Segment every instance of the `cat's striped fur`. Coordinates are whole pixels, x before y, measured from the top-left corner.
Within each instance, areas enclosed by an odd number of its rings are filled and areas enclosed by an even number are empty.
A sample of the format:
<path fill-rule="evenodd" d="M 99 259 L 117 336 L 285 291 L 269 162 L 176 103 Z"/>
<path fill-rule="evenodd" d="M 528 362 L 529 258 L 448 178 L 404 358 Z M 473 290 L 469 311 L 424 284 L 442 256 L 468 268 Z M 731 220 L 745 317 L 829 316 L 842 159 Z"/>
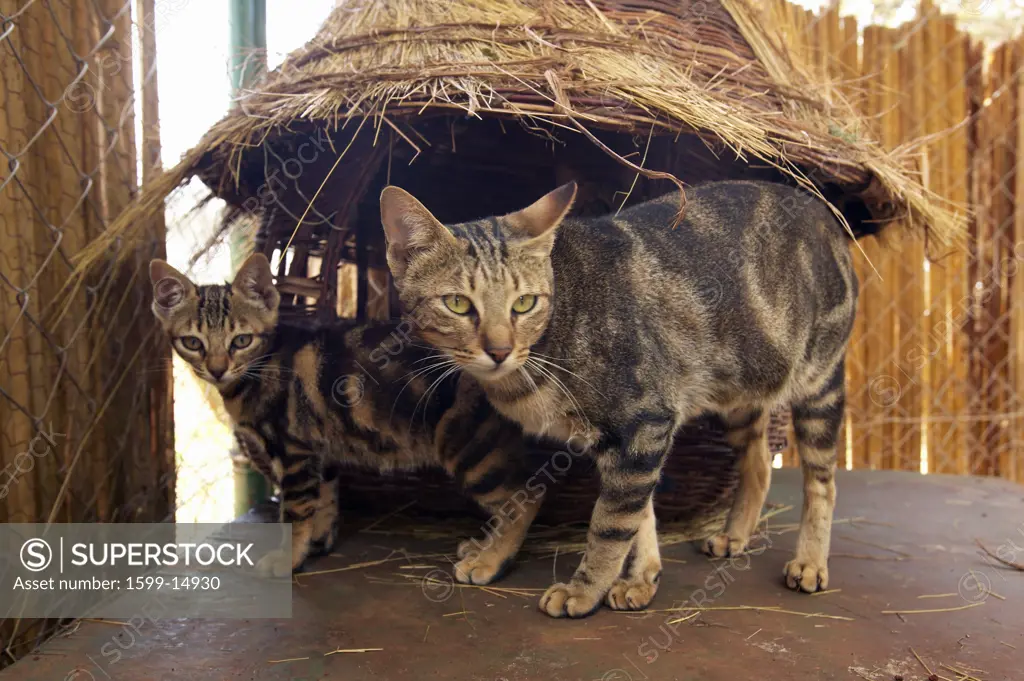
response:
<path fill-rule="evenodd" d="M 589 444 L 603 483 L 592 517 L 585 556 L 569 583 L 553 585 L 541 599 L 541 608 L 552 616 L 584 617 L 605 602 L 614 609 L 642 609 L 654 598 L 661 572 L 652 495 L 673 437 L 682 424 L 708 411 L 723 416 L 728 439 L 741 456 L 741 482 L 724 532 L 707 540 L 706 551 L 718 557 L 745 551 L 767 493 L 771 470 L 766 435 L 769 411 L 778 404 L 790 404 L 803 468 L 805 500 L 795 558 L 784 569 L 788 586 L 810 592 L 825 588 L 835 486 L 836 438 L 844 411 L 844 355 L 855 312 L 858 288 L 845 231 L 823 201 L 789 186 L 750 182 L 707 183 L 687 191 L 685 220 L 673 229 L 680 196 L 674 193 L 601 219 L 565 219 L 575 197 L 575 184 L 564 185 L 518 213 L 445 227 L 408 193 L 391 186 L 381 196 L 382 219 L 389 244 L 388 257 L 404 306 L 415 309 L 423 338 L 445 350 L 481 383 L 494 407 L 532 432 Z"/>
<path fill-rule="evenodd" d="M 240 445 L 259 470 L 281 488 L 281 521 L 292 523 L 291 560 L 284 550 L 262 558 L 260 568 L 280 577 L 299 567 L 312 550 L 329 550 L 337 534 L 336 464 L 350 464 L 385 471 L 443 466 L 473 499 L 493 514 L 483 538 L 462 543 L 455 572 L 460 581 L 484 585 L 498 578 L 515 555 L 539 507 L 544 489 L 536 485 L 524 492 L 530 447 L 519 427 L 496 414 L 475 381 L 460 378 L 455 365 L 436 350 L 412 342 L 406 322 L 361 323 L 343 322 L 313 330 L 278 323 L 278 298 L 267 259 L 258 253 L 245 262 L 232 284 L 197 286 L 160 259 L 151 263 L 154 298 L 153 309 L 176 350 L 200 378 L 214 384 L 222 395 Z"/>

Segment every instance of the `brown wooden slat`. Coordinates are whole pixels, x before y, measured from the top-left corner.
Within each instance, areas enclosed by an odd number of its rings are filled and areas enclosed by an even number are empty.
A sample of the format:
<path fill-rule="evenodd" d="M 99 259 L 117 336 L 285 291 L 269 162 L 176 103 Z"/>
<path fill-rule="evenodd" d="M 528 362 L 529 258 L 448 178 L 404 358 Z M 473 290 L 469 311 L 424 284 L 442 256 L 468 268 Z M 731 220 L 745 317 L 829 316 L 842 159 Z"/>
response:
<path fill-rule="evenodd" d="M 1001 45 L 1002 60 L 998 83 L 993 83 L 999 98 L 993 103 L 998 133 L 993 145 L 993 259 L 998 270 L 999 292 L 990 299 L 993 329 L 986 354 L 990 364 L 992 392 L 992 418 L 988 431 L 997 475 L 1012 477 L 1013 463 L 1010 454 L 1010 412 L 1014 402 L 1010 389 L 1013 382 L 1009 341 L 1010 335 L 1010 271 L 1014 262 L 1013 239 L 1014 206 L 1013 197 L 1015 168 L 1016 118 L 1015 84 L 1019 63 L 1013 43 Z"/>
<path fill-rule="evenodd" d="M 922 443 L 923 407 L 925 396 L 924 364 L 918 356 L 923 343 L 924 305 L 924 245 L 922 240 L 909 233 L 904 238 L 899 252 L 889 254 L 896 277 L 889 282 L 895 299 L 893 339 L 896 350 L 895 365 L 902 388 L 902 396 L 893 406 L 898 422 L 894 424 L 895 467 L 907 470 L 919 470 Z M 894 70 L 899 81 L 895 91 L 898 109 L 898 127 L 897 144 L 907 143 L 919 136 L 919 123 L 923 109 L 923 85 L 914 68 L 919 63 L 923 39 L 914 22 L 901 27 L 898 34 L 897 51 L 898 68 Z"/>
<path fill-rule="evenodd" d="M 930 458 L 937 460 L 947 459 L 950 420 L 953 416 L 951 391 L 955 389 L 950 382 L 948 340 L 950 334 L 948 312 L 945 299 L 947 263 L 941 261 L 931 263 L 928 279 L 929 290 L 926 345 L 930 403 L 927 438 Z M 922 15 L 923 62 L 921 73 L 923 80 L 922 94 L 926 103 L 923 133 L 933 140 L 927 147 L 927 175 L 928 187 L 939 196 L 947 196 L 948 163 L 945 140 L 939 133 L 949 125 L 941 104 L 947 90 L 948 77 L 945 53 L 948 39 L 936 9 L 923 4 Z"/>
<path fill-rule="evenodd" d="M 978 358 L 978 326 L 975 285 L 980 279 L 985 257 L 982 247 L 987 208 L 983 199 L 987 186 L 987 176 L 988 164 L 983 161 L 980 151 L 986 143 L 987 129 L 983 108 L 985 97 L 986 81 L 983 76 L 984 51 L 982 44 L 971 41 L 968 49 L 967 98 L 970 124 L 968 130 L 968 194 L 971 210 L 968 216 L 968 264 L 967 271 L 969 294 L 966 301 L 966 319 L 961 331 L 965 344 L 965 355 L 968 367 L 967 380 L 965 386 L 966 398 L 965 413 L 970 415 L 981 412 L 981 379 Z M 967 470 L 972 469 L 982 426 L 977 419 L 972 418 L 962 428 L 965 435 L 967 455 Z"/>
<path fill-rule="evenodd" d="M 159 367 L 153 371 L 148 385 L 150 404 L 150 461 L 148 480 L 151 490 L 162 490 L 167 512 L 176 507 L 175 460 L 175 446 L 173 416 L 173 378 L 170 368 L 171 349 L 166 345 L 153 351 Z M 161 170 L 161 141 L 159 119 L 156 24 L 158 19 L 154 0 L 135 0 L 136 15 L 140 34 L 140 79 L 141 91 L 138 95 L 141 101 L 141 151 L 142 183 L 146 184 L 156 179 Z M 162 215 L 158 215 L 153 222 L 154 246 L 153 257 L 166 258 L 166 224 Z M 159 358 L 164 358 L 166 363 L 160 365 Z"/>
<path fill-rule="evenodd" d="M 831 79 L 840 78 L 842 73 L 841 60 L 841 54 L 843 46 L 843 37 L 840 25 L 839 6 L 835 4 L 824 9 L 819 21 L 824 24 L 824 43 L 826 48 L 822 58 L 826 73 Z"/>
<path fill-rule="evenodd" d="M 1024 397 L 1024 271 L 1020 256 L 1024 253 L 1020 244 L 1024 244 L 1024 81 L 1019 73 L 1015 84 L 1016 92 L 1016 160 L 1014 189 L 1015 207 L 1013 234 L 1016 267 L 1012 278 L 1010 309 L 1012 314 L 1010 347 L 1013 354 L 1014 389 L 1016 398 L 1012 409 L 1017 415 L 1013 422 L 1011 450 L 1013 471 L 1007 471 L 1007 476 L 1024 483 L 1024 419 L 1019 415 Z M 1015 43 L 1018 60 L 1024 60 L 1024 36 Z"/>
<path fill-rule="evenodd" d="M 1002 275 L 1000 259 L 1000 226 L 1003 216 L 1003 204 L 998 190 L 1003 176 L 1000 148 L 1003 137 L 1004 99 L 998 94 L 1002 86 L 1006 53 L 1005 46 L 999 46 L 993 52 L 986 85 L 987 106 L 983 110 L 985 136 L 977 152 L 978 157 L 985 166 L 983 179 L 979 184 L 984 211 L 979 242 L 981 294 L 978 324 L 978 346 L 975 354 L 980 386 L 979 392 L 977 441 L 972 464 L 975 471 L 990 475 L 998 472 L 999 437 L 997 415 L 1001 410 L 1002 398 L 997 368 L 1000 343 L 998 336 L 998 321 L 1001 315 Z"/>
<path fill-rule="evenodd" d="M 867 321 L 862 297 L 858 303 L 858 309 L 849 341 L 846 364 L 846 379 L 848 403 L 842 442 L 846 445 L 845 463 L 853 468 L 866 465 L 867 457 L 866 440 L 864 436 L 863 411 L 864 380 L 866 363 L 864 338 Z M 840 59 L 840 91 L 852 102 L 859 102 L 860 83 L 856 83 L 861 73 L 858 43 L 858 27 L 855 17 L 843 17 L 841 24 L 842 44 L 839 51 Z M 864 259 L 857 248 L 853 247 L 855 273 L 860 283 L 865 279 Z"/>
<path fill-rule="evenodd" d="M 875 287 L 876 300 L 879 304 L 878 312 L 871 321 L 879 332 L 873 346 L 877 351 L 873 364 L 872 380 L 885 380 L 895 386 L 899 386 L 899 397 L 875 394 L 882 421 L 880 428 L 881 448 L 878 467 L 886 469 L 898 468 L 901 449 L 903 424 L 898 419 L 908 391 L 913 387 L 900 370 L 899 343 L 900 317 L 897 305 L 901 282 L 900 255 L 891 247 L 880 249 L 875 264 L 881 276 Z M 880 141 L 887 150 L 897 147 L 900 134 L 899 107 L 899 72 L 896 48 L 900 34 L 894 29 L 879 27 L 877 48 L 877 122 Z"/>
<path fill-rule="evenodd" d="M 884 314 L 889 303 L 882 279 L 884 268 L 882 261 L 882 248 L 874 237 L 861 241 L 867 260 L 861 285 L 861 314 L 866 323 L 863 341 L 865 347 L 864 360 L 865 382 L 862 388 L 862 418 L 866 460 L 861 464 L 874 469 L 882 466 L 882 451 L 884 446 L 882 434 L 885 415 L 885 407 L 892 384 L 891 367 L 885 331 L 876 320 Z M 881 27 L 867 26 L 864 30 L 862 69 L 866 90 L 863 110 L 872 133 L 878 137 L 881 133 L 880 113 L 882 109 L 882 83 L 878 76 L 881 70 Z"/>
<path fill-rule="evenodd" d="M 954 249 L 942 260 L 947 270 L 947 305 L 950 311 L 949 361 L 954 384 L 962 388 L 953 392 L 951 403 L 957 419 L 951 425 L 951 437 L 944 447 L 942 466 L 944 471 L 965 474 L 969 471 L 968 428 L 964 418 L 968 413 L 967 377 L 968 361 L 965 328 L 968 322 L 968 303 L 973 290 L 969 275 L 969 256 L 961 249 Z M 970 40 L 967 34 L 958 30 L 953 22 L 946 22 L 947 48 L 948 89 L 946 103 L 948 121 L 955 127 L 947 139 L 950 178 L 946 196 L 962 212 L 968 212 L 969 189 L 968 134 L 969 126 L 965 125 L 968 113 L 967 84 L 971 76 L 968 70 L 967 52 Z"/>

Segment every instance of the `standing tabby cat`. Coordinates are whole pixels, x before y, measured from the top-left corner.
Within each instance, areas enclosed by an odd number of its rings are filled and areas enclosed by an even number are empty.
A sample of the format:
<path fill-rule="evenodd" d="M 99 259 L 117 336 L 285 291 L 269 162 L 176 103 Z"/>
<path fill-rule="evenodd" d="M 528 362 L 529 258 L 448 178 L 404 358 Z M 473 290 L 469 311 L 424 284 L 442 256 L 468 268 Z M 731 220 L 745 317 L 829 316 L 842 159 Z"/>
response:
<path fill-rule="evenodd" d="M 337 502 L 332 464 L 343 462 L 387 471 L 436 465 L 444 467 L 474 500 L 493 514 L 485 539 L 462 542 L 455 574 L 464 583 L 486 584 L 498 578 L 515 555 L 540 505 L 543 486 L 533 486 L 529 497 L 522 491 L 527 478 L 527 446 L 520 429 L 495 413 L 474 381 L 459 378 L 454 363 L 430 348 L 410 344 L 404 324 L 383 322 L 372 324 L 340 323 L 313 331 L 278 323 L 278 296 L 266 257 L 257 253 L 244 262 L 233 284 L 197 286 L 162 260 L 153 260 L 149 269 L 154 288 L 153 310 L 176 350 L 199 377 L 217 387 L 234 424 L 237 439 L 259 470 L 281 488 L 280 519 L 292 524 L 291 560 L 283 550 L 261 558 L 260 570 L 281 577 L 298 568 L 314 548 L 330 550 L 336 536 Z"/>
<path fill-rule="evenodd" d="M 778 184 L 722 181 L 688 190 L 685 221 L 673 229 L 680 196 L 674 193 L 605 218 L 585 220 L 566 219 L 577 191 L 574 184 L 564 185 L 517 213 L 446 227 L 412 196 L 395 186 L 381 193 L 382 220 L 388 240 L 388 259 L 405 307 L 415 312 L 422 337 L 447 353 L 480 382 L 494 407 L 530 432 L 586 443 L 601 473 L 601 490 L 592 515 L 585 555 L 569 583 L 550 586 L 539 603 L 550 616 L 586 617 L 604 601 L 613 609 L 643 609 L 653 600 L 661 572 L 652 496 L 664 460 L 679 426 L 705 412 L 719 413 L 726 423 L 728 440 L 741 456 L 740 484 L 724 532 L 707 540 L 705 551 L 719 557 L 745 551 L 766 496 L 771 472 L 766 434 L 770 408 L 790 403 L 803 470 L 805 499 L 795 557 L 784 568 L 788 586 L 810 592 L 825 588 L 835 489 L 836 438 L 844 410 L 844 358 L 858 291 L 845 232 L 827 206 L 804 192 Z"/>

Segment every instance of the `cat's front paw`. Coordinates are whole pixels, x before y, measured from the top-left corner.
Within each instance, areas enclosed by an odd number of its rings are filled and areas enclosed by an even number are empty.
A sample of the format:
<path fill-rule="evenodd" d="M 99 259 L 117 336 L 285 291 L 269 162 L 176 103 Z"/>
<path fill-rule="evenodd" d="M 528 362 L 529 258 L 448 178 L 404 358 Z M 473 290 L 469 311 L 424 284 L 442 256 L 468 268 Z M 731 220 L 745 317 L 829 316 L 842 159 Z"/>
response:
<path fill-rule="evenodd" d="M 569 584 L 557 583 L 551 586 L 540 599 L 539 606 L 542 611 L 552 617 L 559 618 L 563 617 L 576 618 L 587 617 L 599 608 L 602 601 L 603 593 L 592 585 L 583 585 L 570 582 Z"/>
<path fill-rule="evenodd" d="M 461 560 L 474 553 L 478 553 L 480 550 L 476 541 L 472 539 L 468 539 L 460 542 L 457 548 L 456 556 Z"/>
<path fill-rule="evenodd" d="M 460 543 L 457 549 L 457 556 L 460 560 L 455 566 L 454 571 L 456 580 L 462 584 L 484 585 L 489 584 L 501 578 L 512 564 L 513 556 L 504 554 L 493 545 L 483 549 L 479 549 L 480 543 L 471 539 Z"/>
<path fill-rule="evenodd" d="M 798 557 L 786 563 L 784 573 L 787 586 L 791 589 L 811 593 L 827 589 L 829 578 L 826 561 L 809 558 L 802 558 Z"/>
<path fill-rule="evenodd" d="M 455 566 L 454 570 L 456 580 L 462 584 L 487 585 L 497 580 L 505 573 L 512 562 L 511 558 L 503 557 L 492 552 L 470 552 L 461 559 Z"/>
<path fill-rule="evenodd" d="M 286 551 L 282 549 L 274 549 L 266 554 L 257 561 L 256 569 L 261 576 L 269 578 L 275 577 L 279 578 L 288 576 L 300 566 L 293 563 L 293 557 Z"/>
<path fill-rule="evenodd" d="M 710 557 L 719 558 L 723 558 L 741 555 L 746 552 L 748 543 L 746 539 L 731 537 L 727 534 L 721 533 L 708 538 L 705 542 L 703 547 L 704 553 Z"/>
<path fill-rule="evenodd" d="M 644 610 L 649 606 L 657 592 L 660 579 L 660 571 L 650 579 L 631 579 L 623 578 L 617 579 L 605 597 L 605 602 L 611 609 L 630 611 Z"/>

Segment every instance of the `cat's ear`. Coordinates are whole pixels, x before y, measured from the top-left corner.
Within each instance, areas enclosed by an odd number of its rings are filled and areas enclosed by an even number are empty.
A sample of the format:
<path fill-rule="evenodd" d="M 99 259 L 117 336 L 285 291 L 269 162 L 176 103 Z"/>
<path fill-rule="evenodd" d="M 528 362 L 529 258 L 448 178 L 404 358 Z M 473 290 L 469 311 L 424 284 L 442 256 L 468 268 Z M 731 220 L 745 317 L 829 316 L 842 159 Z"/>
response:
<path fill-rule="evenodd" d="M 232 283 L 232 289 L 237 293 L 256 303 L 264 306 L 267 310 L 272 312 L 277 310 L 280 299 L 280 295 L 274 284 L 269 262 L 263 253 L 254 253 L 247 258 L 238 271 Z"/>
<path fill-rule="evenodd" d="M 165 261 L 160 259 L 153 259 L 150 263 L 150 276 L 153 289 L 153 309 L 158 317 L 166 318 L 172 310 L 185 302 L 187 298 L 195 294 L 196 288 L 187 277 L 179 272 Z"/>
<path fill-rule="evenodd" d="M 519 244 L 524 248 L 535 251 L 545 256 L 550 254 L 558 227 L 571 209 L 577 193 L 577 186 L 575 182 L 569 182 L 550 192 L 526 208 L 504 217 L 508 225 L 526 239 Z"/>
<path fill-rule="evenodd" d="M 455 236 L 423 206 L 419 201 L 406 191 L 394 186 L 386 186 L 382 192 L 380 198 L 381 219 L 388 245 L 387 252 L 388 263 L 393 275 L 399 278 L 404 274 L 410 259 L 418 250 L 425 250 L 437 245 L 456 245 Z"/>

